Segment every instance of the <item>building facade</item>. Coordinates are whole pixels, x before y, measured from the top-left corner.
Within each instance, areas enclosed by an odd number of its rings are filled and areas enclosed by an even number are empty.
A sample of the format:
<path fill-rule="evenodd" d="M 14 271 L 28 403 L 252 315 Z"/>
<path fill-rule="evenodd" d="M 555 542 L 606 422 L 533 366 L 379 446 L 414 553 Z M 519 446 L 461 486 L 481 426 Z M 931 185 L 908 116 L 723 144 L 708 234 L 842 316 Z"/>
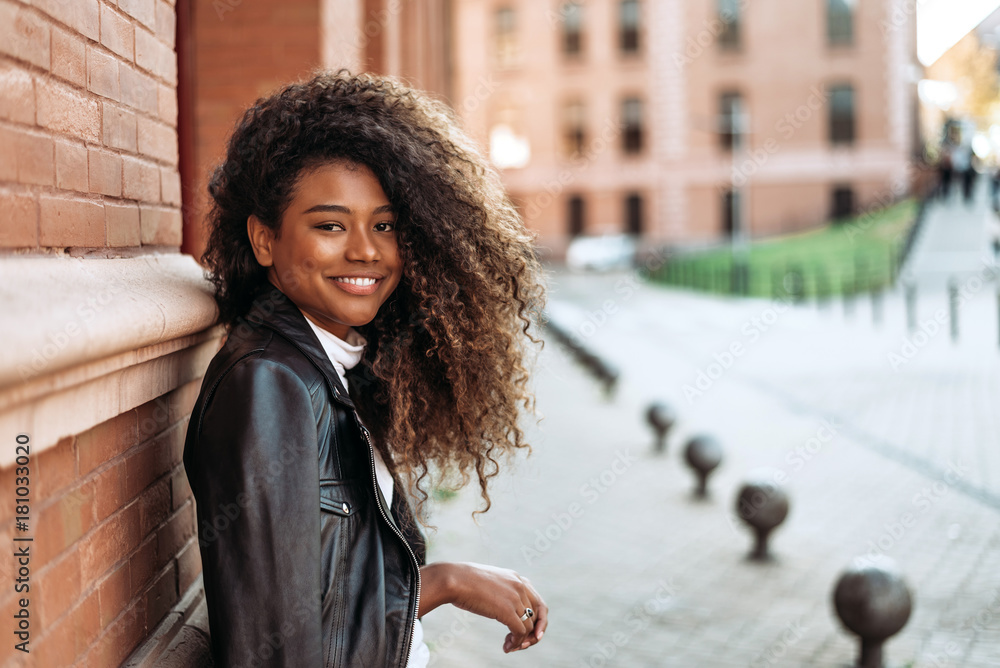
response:
<path fill-rule="evenodd" d="M 721 242 L 735 236 L 759 237 L 808 228 L 876 202 L 886 202 L 907 192 L 908 164 L 915 148 L 916 94 L 915 18 L 911 7 L 900 0 L 812 0 L 790 3 L 774 0 L 456 0 L 455 106 L 477 138 L 485 143 L 529 225 L 539 232 L 541 245 L 557 257 L 576 234 L 632 233 L 654 244 L 694 245 Z"/>

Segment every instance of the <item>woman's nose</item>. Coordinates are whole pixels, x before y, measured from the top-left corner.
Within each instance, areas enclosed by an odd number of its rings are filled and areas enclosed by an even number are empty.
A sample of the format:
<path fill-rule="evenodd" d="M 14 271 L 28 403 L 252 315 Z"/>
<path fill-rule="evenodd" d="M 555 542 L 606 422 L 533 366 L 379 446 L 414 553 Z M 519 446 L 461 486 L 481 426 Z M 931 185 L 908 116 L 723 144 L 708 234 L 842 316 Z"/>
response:
<path fill-rule="evenodd" d="M 379 252 L 370 232 L 362 226 L 354 226 L 348 237 L 348 243 L 346 255 L 348 260 L 363 262 L 372 262 L 378 259 Z"/>

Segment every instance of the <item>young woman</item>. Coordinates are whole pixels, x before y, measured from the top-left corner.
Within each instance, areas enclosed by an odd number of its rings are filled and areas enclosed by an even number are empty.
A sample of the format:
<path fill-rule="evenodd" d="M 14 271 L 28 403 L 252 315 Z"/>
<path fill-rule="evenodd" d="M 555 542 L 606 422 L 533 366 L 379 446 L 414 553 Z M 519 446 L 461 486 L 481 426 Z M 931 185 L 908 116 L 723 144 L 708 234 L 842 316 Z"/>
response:
<path fill-rule="evenodd" d="M 487 483 L 505 457 L 526 446 L 517 422 L 521 408 L 531 409 L 525 358 L 531 321 L 543 298 L 532 244 L 496 175 L 461 131 L 445 106 L 385 78 L 323 73 L 254 104 L 239 122 L 209 186 L 214 201 L 206 256 L 228 340 L 209 366 L 189 426 L 183 459 L 197 503 L 201 551 L 214 657 L 219 666 L 425 666 L 429 656 L 418 619 L 445 603 L 497 620 L 508 628 L 502 651 L 526 649 L 541 640 L 547 624 L 547 607 L 527 579 L 510 570 L 469 563 L 425 563 L 423 541 L 406 497 L 412 495 L 421 511 L 432 475 L 475 477 L 488 510 Z"/>

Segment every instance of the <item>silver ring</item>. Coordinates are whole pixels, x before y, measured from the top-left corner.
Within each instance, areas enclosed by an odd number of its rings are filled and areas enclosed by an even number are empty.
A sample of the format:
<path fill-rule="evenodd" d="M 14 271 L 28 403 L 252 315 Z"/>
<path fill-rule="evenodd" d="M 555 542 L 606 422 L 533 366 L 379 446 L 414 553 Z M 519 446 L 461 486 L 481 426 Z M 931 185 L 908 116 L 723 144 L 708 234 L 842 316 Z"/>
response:
<path fill-rule="evenodd" d="M 529 607 L 528 607 L 520 618 L 521 621 L 525 621 L 530 618 L 534 617 L 534 611 Z"/>

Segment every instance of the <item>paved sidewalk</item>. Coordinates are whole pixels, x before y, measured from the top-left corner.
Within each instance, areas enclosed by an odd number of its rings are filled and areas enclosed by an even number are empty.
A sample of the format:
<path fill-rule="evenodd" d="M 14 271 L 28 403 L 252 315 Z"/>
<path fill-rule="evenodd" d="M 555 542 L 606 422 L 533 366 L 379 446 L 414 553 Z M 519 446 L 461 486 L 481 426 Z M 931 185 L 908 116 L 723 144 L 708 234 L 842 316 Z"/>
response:
<path fill-rule="evenodd" d="M 948 198 L 936 198 L 928 201 L 924 222 L 902 274 L 916 283 L 921 290 L 945 291 L 950 280 L 963 281 L 980 268 L 984 258 L 993 258 L 992 241 L 997 219 L 990 202 L 990 185 L 988 175 L 983 174 L 978 177 L 972 201 L 966 204 L 958 187 L 953 189 Z"/>
<path fill-rule="evenodd" d="M 1000 401 L 1000 363 L 992 285 L 975 293 L 963 308 L 964 338 L 952 345 L 945 330 L 929 336 L 906 362 L 893 366 L 889 356 L 907 341 L 900 298 L 890 296 L 881 329 L 873 326 L 864 303 L 847 319 L 839 306 L 823 311 L 756 300 L 724 300 L 638 285 L 630 275 L 574 276 L 556 275 L 551 310 L 590 347 L 622 369 L 619 395 L 607 402 L 590 379 L 551 343 L 541 355 L 536 379 L 542 422 L 528 429 L 536 452 L 493 487 L 494 508 L 475 525 L 469 515 L 477 500 L 471 491 L 437 507 L 430 543 L 432 560 L 475 560 L 515 568 L 531 578 L 553 609 L 550 629 L 540 646 L 505 657 L 500 649 L 505 631 L 498 624 L 445 608 L 424 619 L 435 666 L 629 667 L 850 666 L 857 648 L 833 615 L 830 595 L 839 572 L 859 555 L 885 554 L 898 562 L 915 591 L 915 609 L 908 626 L 886 646 L 890 666 L 1000 666 L 1000 439 L 995 413 Z M 762 465 L 788 474 L 793 512 L 772 539 L 777 561 L 762 565 L 745 561 L 751 537 L 733 516 L 733 495 L 746 472 Z M 716 434 L 726 449 L 726 461 L 711 483 L 712 497 L 700 503 L 689 496 L 693 481 L 678 452 L 690 434 Z M 654 397 L 674 404 L 681 417 L 666 456 L 655 457 L 641 413 Z M 932 319 L 938 303 L 921 304 L 921 319 Z M 726 356 L 739 343 L 741 354 Z"/>

